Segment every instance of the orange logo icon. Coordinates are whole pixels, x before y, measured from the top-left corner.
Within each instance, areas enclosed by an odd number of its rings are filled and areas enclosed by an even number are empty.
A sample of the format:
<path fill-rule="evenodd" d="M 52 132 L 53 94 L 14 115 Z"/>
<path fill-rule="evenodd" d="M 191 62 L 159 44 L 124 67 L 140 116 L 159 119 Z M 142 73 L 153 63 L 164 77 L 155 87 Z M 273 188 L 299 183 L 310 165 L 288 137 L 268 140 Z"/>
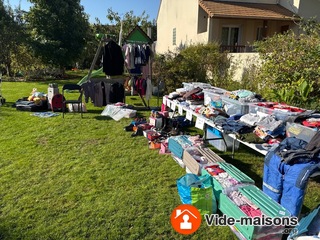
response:
<path fill-rule="evenodd" d="M 198 230 L 201 224 L 201 217 L 200 213 L 197 208 L 191 205 L 187 204 L 184 204 L 180 205 L 174 209 L 171 215 L 171 223 L 173 227 L 178 233 L 186 235 L 191 234 Z"/>

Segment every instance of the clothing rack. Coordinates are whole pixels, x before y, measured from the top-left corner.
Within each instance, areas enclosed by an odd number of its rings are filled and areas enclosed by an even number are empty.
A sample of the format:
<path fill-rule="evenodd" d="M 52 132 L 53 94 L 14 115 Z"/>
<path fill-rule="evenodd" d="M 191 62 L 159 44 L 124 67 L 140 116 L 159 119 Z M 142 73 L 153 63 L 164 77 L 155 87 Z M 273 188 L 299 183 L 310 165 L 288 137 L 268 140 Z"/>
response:
<path fill-rule="evenodd" d="M 153 42 L 151 38 L 138 26 L 136 26 L 128 35 L 124 40 L 125 43 L 132 44 L 136 44 L 140 45 L 145 44 L 150 46 Z M 149 73 L 147 77 L 149 77 L 152 82 L 152 67 L 151 56 L 148 60 L 148 63 Z M 142 95 L 138 92 L 139 96 L 141 99 L 145 107 L 146 107 L 149 109 L 150 109 L 150 105 L 148 100 L 148 105 Z M 132 74 L 129 69 L 127 69 L 130 76 L 131 77 L 142 75 L 143 74 Z M 134 85 L 130 86 L 133 87 L 133 86 Z"/>
<path fill-rule="evenodd" d="M 88 73 L 78 84 L 84 87 L 85 91 L 87 94 L 86 99 L 91 98 L 91 100 L 95 99 L 96 100 L 98 99 L 98 104 L 100 107 L 101 103 L 100 97 L 101 95 L 103 100 L 102 103 L 104 104 L 109 102 L 107 93 L 108 91 L 105 84 L 107 84 L 110 88 L 110 84 L 115 85 L 113 84 L 118 83 L 123 86 L 125 80 L 122 71 L 119 75 L 114 74 L 110 76 L 108 76 L 103 66 L 93 74 L 94 67 L 103 48 L 107 44 L 114 44 L 111 46 L 116 46 L 120 48 L 122 47 L 118 46 L 113 39 L 117 36 L 116 35 L 108 34 L 96 34 L 96 38 L 100 39 L 94 58 L 92 62 Z M 106 73 L 106 77 L 104 78 L 91 78 L 95 75 L 102 73 L 102 71 Z M 125 103 L 125 99 L 124 88 L 123 91 L 123 99 L 122 94 L 118 96 L 119 100 L 116 101 L 121 101 Z M 95 89 L 95 91 L 92 90 L 92 86 L 100 86 L 97 84 L 101 84 L 102 91 Z M 115 69 L 112 65 L 108 70 Z M 120 50 L 120 56 L 122 56 L 122 52 Z M 103 97 L 106 96 L 106 99 Z M 94 102 L 96 105 L 96 101 Z M 102 96 L 101 92 L 103 93 Z M 122 63 L 119 64 L 122 65 Z M 117 61 L 112 61 L 115 62 Z"/>

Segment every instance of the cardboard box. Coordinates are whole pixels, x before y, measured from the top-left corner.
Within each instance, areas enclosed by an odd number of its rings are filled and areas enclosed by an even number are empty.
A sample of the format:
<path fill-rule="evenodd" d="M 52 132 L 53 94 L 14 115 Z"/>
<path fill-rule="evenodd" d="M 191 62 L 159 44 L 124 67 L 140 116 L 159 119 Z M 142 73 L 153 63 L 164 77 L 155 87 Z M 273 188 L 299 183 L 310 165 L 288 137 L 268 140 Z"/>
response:
<path fill-rule="evenodd" d="M 197 175 L 201 175 L 202 169 L 208 165 L 212 165 L 218 162 L 224 162 L 224 160 L 212 151 L 209 149 L 205 148 L 205 150 L 201 149 L 203 148 L 195 147 L 191 147 L 184 150 L 183 159 L 183 161 L 188 168 L 192 173 Z"/>
<path fill-rule="evenodd" d="M 160 149 L 161 147 L 161 142 L 157 141 L 149 141 L 149 149 L 153 149 L 152 150 L 156 149 Z"/>

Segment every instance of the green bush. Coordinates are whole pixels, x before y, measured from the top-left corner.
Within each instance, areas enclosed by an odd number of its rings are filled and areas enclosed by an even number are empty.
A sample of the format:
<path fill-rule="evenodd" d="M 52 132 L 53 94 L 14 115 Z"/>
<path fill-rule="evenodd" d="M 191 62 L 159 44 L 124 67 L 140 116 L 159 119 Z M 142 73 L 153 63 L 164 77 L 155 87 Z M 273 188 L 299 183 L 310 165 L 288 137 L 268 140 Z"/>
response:
<path fill-rule="evenodd" d="M 260 42 L 257 42 L 255 45 L 263 61 L 261 68 L 256 77 L 259 83 L 259 87 L 263 90 L 265 97 L 271 100 L 285 102 L 294 105 L 304 107 L 314 107 L 319 104 L 320 74 L 320 25 L 310 20 L 301 23 L 300 28 L 304 33 L 297 35 L 292 30 L 284 34 L 279 34 Z"/>
<path fill-rule="evenodd" d="M 175 52 L 169 51 L 164 54 L 156 55 L 154 62 L 153 71 L 156 78 L 164 80 L 166 85 L 167 92 L 170 92 L 182 86 L 182 82 L 203 82 L 212 84 L 213 86 L 224 87 L 231 85 L 231 72 L 228 70 L 230 66 L 230 60 L 226 53 L 219 53 L 219 45 L 216 43 L 210 43 L 208 44 L 197 44 L 189 46 L 181 50 Z"/>

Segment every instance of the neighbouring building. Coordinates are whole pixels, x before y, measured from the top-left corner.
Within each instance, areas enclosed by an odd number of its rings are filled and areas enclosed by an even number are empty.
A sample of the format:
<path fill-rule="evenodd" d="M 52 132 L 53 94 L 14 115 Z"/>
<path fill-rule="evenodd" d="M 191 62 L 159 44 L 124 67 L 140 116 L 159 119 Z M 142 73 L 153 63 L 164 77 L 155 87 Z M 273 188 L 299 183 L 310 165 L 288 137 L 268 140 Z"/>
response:
<path fill-rule="evenodd" d="M 301 17 L 305 18 L 316 17 L 320 19 L 320 0 L 252 0 L 232 1 L 226 0 L 222 1 L 218 0 L 161 0 L 157 20 L 157 42 L 156 49 L 157 53 L 162 53 L 195 43 L 207 43 L 215 41 L 221 43 L 221 50 L 227 50 L 231 52 L 252 52 L 252 43 L 277 33 L 281 33 L 291 29 L 297 30 L 297 22 Z"/>
<path fill-rule="evenodd" d="M 156 52 L 160 54 L 182 48 L 195 43 L 202 43 L 219 42 L 221 51 L 226 51 L 233 53 L 235 62 L 245 61 L 249 62 L 258 57 L 252 46 L 253 42 L 292 29 L 298 33 L 298 27 L 297 22 L 302 18 L 309 18 L 314 17 L 320 21 L 320 0 L 232 0 L 161 0 L 157 18 L 157 33 Z M 240 80 L 244 65 L 238 71 L 236 78 Z"/>

